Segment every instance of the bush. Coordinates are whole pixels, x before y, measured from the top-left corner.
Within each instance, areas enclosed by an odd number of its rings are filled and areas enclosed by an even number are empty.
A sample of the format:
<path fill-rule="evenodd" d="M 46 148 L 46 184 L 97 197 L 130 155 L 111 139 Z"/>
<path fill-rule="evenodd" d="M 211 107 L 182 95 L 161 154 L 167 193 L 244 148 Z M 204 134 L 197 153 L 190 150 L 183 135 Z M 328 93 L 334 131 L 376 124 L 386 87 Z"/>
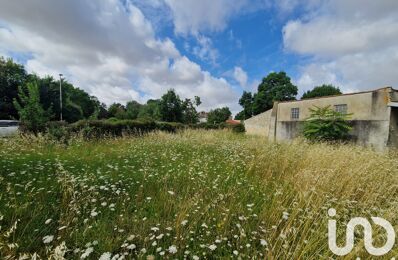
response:
<path fill-rule="evenodd" d="M 47 135 L 48 133 L 49 138 L 54 140 L 57 141 L 62 141 L 66 142 L 69 138 L 70 137 L 70 133 L 68 128 L 68 124 L 64 121 L 63 122 L 57 121 L 49 121 L 51 122 L 47 122 L 46 127 L 45 126 Z"/>
<path fill-rule="evenodd" d="M 213 130 L 217 130 L 226 128 L 228 126 L 224 123 L 220 123 L 216 124 L 208 123 L 209 122 L 205 123 L 193 124 L 189 125 L 189 128 L 194 129 L 198 129 Z"/>
<path fill-rule="evenodd" d="M 235 133 L 245 133 L 245 128 L 244 124 L 240 123 L 241 124 L 232 125 L 232 131 Z"/>
<path fill-rule="evenodd" d="M 158 122 L 151 120 L 142 119 L 136 120 L 119 120 L 115 118 L 104 120 L 82 120 L 69 125 L 65 122 L 53 121 L 46 124 L 45 131 L 44 133 L 52 140 L 67 143 L 72 136 L 80 135 L 85 139 L 98 139 L 106 137 L 118 137 L 126 135 L 141 135 L 155 131 L 162 131 L 172 133 L 187 129 L 196 129 L 215 130 L 228 128 L 235 132 L 242 132 L 242 129 L 235 129 L 223 123 L 219 124 L 211 124 L 207 123 L 193 124 L 188 125 L 180 123 L 170 122 Z"/>
<path fill-rule="evenodd" d="M 321 108 L 316 106 L 315 109 L 310 109 L 311 115 L 306 121 L 304 125 L 304 136 L 308 139 L 312 141 L 336 141 L 347 140 L 349 137 L 349 133 L 352 128 L 349 123 L 350 114 L 345 114 L 337 112 L 331 109 L 330 106 Z"/>
<path fill-rule="evenodd" d="M 100 138 L 108 136 L 111 137 L 121 136 L 127 134 L 131 134 L 138 135 L 146 133 L 152 131 L 156 129 L 156 123 L 153 121 L 147 121 L 125 120 L 83 120 L 73 124 L 69 127 L 72 132 L 79 133 L 79 132 L 86 138 Z"/>

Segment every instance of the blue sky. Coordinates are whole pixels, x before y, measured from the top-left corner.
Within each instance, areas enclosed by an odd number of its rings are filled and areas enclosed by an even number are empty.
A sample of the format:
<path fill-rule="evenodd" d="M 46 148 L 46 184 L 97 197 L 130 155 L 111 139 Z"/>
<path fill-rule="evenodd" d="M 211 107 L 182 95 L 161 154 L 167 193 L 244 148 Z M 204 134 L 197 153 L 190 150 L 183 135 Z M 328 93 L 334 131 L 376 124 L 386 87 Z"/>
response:
<path fill-rule="evenodd" d="M 94 95 L 107 104 L 118 102 L 124 103 L 133 99 L 143 103 L 150 98 L 158 98 L 168 89 L 173 88 L 184 98 L 200 96 L 203 102 L 201 111 L 228 105 L 235 114 L 239 109 L 238 100 L 243 90 L 255 91 L 262 78 L 272 71 L 286 71 L 299 89 L 299 97 L 302 92 L 324 83 L 337 85 L 345 92 L 350 92 L 398 85 L 398 4 L 397 0 L 278 0 L 126 0 L 76 0 L 64 1 L 42 0 L 20 0 L 16 1 L 2 1 L 0 11 L 0 55 L 13 58 L 24 64 L 29 72 L 34 72 L 42 76 L 63 73 L 70 82 Z"/>

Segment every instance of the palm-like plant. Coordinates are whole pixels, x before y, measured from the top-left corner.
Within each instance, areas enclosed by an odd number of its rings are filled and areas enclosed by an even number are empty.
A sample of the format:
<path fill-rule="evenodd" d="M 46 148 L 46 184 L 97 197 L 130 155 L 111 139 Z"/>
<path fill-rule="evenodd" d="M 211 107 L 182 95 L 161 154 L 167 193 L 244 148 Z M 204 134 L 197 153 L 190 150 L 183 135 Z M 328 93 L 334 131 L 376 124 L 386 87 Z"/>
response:
<path fill-rule="evenodd" d="M 349 123 L 352 114 L 347 114 L 338 112 L 330 108 L 330 106 L 320 107 L 314 106 L 314 108 L 310 108 L 311 116 L 305 121 L 303 135 L 308 139 L 312 141 L 334 141 L 345 140 L 349 137 L 349 133 L 352 128 Z"/>

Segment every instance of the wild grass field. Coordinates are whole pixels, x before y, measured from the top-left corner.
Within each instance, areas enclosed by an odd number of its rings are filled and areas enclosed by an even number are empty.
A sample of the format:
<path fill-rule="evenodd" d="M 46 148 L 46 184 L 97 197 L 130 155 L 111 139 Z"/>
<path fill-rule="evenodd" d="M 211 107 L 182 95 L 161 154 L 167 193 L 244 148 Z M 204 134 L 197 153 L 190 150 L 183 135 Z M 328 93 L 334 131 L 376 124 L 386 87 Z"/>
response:
<path fill-rule="evenodd" d="M 398 155 L 393 152 L 378 153 L 361 147 L 318 144 L 310 144 L 300 141 L 290 144 L 269 143 L 261 138 L 234 134 L 226 131 L 191 131 L 175 134 L 156 133 L 141 137 L 129 137 L 88 142 L 76 138 L 69 146 L 52 143 L 42 138 L 28 139 L 0 139 L 0 259 L 64 259 L 143 259 L 166 258 L 208 259 L 221 258 L 288 259 L 328 259 L 334 255 L 328 250 L 327 234 L 328 208 L 336 208 L 339 227 L 339 244 L 345 244 L 345 225 L 351 217 L 361 216 L 365 217 L 376 216 L 389 220 L 395 227 L 398 223 Z M 347 259 L 370 258 L 363 246 L 362 236 L 357 236 L 355 247 Z M 377 244 L 383 244 L 385 233 L 375 229 L 374 238 Z M 384 258 L 390 258 L 398 254 L 397 246 Z"/>

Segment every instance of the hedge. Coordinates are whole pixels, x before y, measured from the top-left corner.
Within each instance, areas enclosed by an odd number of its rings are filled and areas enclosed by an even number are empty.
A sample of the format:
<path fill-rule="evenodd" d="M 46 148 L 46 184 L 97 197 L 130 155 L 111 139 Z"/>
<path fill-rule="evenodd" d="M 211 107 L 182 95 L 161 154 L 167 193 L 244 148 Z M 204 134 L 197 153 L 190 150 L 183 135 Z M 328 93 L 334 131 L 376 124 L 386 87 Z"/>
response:
<path fill-rule="evenodd" d="M 220 124 L 212 124 L 204 123 L 185 125 L 180 123 L 164 122 L 160 122 L 149 120 L 83 120 L 72 124 L 66 125 L 68 124 L 57 122 L 49 122 L 47 125 L 47 133 L 51 136 L 58 140 L 69 137 L 75 134 L 80 134 L 85 138 L 89 139 L 107 137 L 117 137 L 125 135 L 140 135 L 155 131 L 163 131 L 173 133 L 186 129 L 205 129 L 207 130 L 231 128 L 234 132 L 241 132 L 243 127 L 231 126 L 224 123 Z M 238 131 L 234 128 L 239 128 Z"/>

